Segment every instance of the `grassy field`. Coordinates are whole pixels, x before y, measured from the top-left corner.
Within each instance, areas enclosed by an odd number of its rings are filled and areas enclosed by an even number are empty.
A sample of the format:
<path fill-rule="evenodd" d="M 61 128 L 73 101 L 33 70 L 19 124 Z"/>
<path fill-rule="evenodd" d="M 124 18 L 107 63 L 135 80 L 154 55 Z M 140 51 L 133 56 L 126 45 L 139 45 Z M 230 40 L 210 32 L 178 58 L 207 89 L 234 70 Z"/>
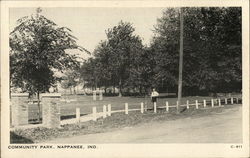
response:
<path fill-rule="evenodd" d="M 117 110 L 123 110 L 125 105 L 123 104 L 128 103 L 130 109 L 140 108 L 140 103 L 142 102 L 150 108 L 154 107 L 153 106 L 152 101 L 151 103 L 150 97 L 103 97 L 103 100 L 99 100 L 98 96 L 96 101 L 93 101 L 93 100 L 92 96 L 76 95 L 69 95 L 67 96 L 62 96 L 62 101 L 60 102 L 62 119 L 67 118 L 66 116 L 70 116 L 74 117 L 76 108 L 80 108 L 81 114 L 83 115 L 92 113 L 92 107 L 97 107 L 97 112 L 101 112 L 102 110 L 103 105 L 111 104 L 112 108 L 112 111 Z M 165 102 L 168 101 L 170 106 L 171 105 L 176 105 L 177 98 L 159 98 L 157 102 L 157 106 L 165 106 Z M 38 110 L 37 105 L 33 104 L 29 104 L 29 119 L 36 119 L 38 116 Z M 200 97 L 196 96 L 198 97 L 186 97 L 182 98 L 182 104 L 186 104 L 186 100 L 189 100 L 190 104 L 195 102 L 195 100 L 199 100 L 201 103 L 204 99 L 211 100 L 211 97 Z M 65 99 L 71 101 L 66 103 Z"/>

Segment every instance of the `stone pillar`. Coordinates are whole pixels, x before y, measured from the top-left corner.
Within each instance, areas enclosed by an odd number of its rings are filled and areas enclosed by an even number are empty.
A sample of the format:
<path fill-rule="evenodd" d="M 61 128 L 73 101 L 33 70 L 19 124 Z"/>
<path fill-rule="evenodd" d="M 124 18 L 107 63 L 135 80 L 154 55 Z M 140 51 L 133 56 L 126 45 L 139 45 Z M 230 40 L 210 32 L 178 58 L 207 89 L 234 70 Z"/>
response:
<path fill-rule="evenodd" d="M 29 94 L 27 93 L 11 93 L 11 123 L 13 126 L 26 125 L 28 124 L 28 98 Z"/>
<path fill-rule="evenodd" d="M 60 102 L 61 94 L 59 93 L 43 93 L 45 94 L 41 94 L 42 104 L 42 118 L 43 126 L 50 128 L 59 128 L 60 126 Z"/>

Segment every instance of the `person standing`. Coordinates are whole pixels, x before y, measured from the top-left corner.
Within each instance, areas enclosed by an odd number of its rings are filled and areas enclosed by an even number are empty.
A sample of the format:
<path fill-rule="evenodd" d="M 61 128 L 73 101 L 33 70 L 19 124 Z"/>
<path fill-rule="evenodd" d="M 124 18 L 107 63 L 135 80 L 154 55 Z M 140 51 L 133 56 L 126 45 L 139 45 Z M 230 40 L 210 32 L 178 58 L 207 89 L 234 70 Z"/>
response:
<path fill-rule="evenodd" d="M 151 99 L 153 103 L 156 102 L 157 102 L 157 98 L 159 95 L 159 94 L 155 89 L 154 87 L 153 90 L 151 94 Z"/>

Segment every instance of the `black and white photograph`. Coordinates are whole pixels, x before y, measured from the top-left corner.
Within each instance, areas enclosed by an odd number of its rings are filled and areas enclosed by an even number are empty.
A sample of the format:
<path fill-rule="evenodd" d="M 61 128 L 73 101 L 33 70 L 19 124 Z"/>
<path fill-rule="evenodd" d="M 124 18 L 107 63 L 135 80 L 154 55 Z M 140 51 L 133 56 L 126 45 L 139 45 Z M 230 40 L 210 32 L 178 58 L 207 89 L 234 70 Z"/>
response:
<path fill-rule="evenodd" d="M 190 148 L 188 157 L 197 156 L 193 152 L 198 149 L 204 154 L 199 156 L 210 157 L 209 149 L 198 147 L 204 145 L 211 145 L 215 156 L 245 157 L 249 157 L 249 97 L 249 58 L 249 43 L 249 21 L 244 21 L 246 14 L 249 10 L 242 6 L 243 2 L 239 5 L 212 5 L 208 6 L 176 5 L 153 5 L 135 6 L 131 7 L 126 3 L 116 4 L 112 1 L 109 7 L 99 4 L 92 7 L 83 4 L 78 6 L 68 6 L 64 2 L 49 6 L 43 4 L 27 5 L 11 7 L 12 2 L 8 6 L 5 26 L 5 40 L 8 45 L 1 57 L 1 118 L 2 134 L 8 135 L 2 140 L 2 151 L 7 150 L 25 153 L 29 150 L 30 156 L 39 150 L 39 153 L 47 151 L 52 152 L 68 151 L 68 155 L 73 156 L 75 151 L 88 152 L 96 152 L 92 157 L 187 157 L 187 154 L 181 154 L 178 148 L 185 151 L 185 145 Z M 124 146 L 131 146 L 132 154 L 124 154 Z M 162 151 L 158 154 L 159 149 L 164 149 L 164 145 L 170 146 L 167 150 L 175 149 L 170 153 Z M 112 146 L 107 155 L 102 155 L 107 148 Z M 142 149 L 133 154 L 134 146 Z M 223 149 L 232 151 L 223 154 Z M 56 157 L 60 155 L 48 155 L 47 157 Z M 13 157 L 5 153 L 4 157 Z M 62 154 L 60 158 L 68 156 Z M 227 147 L 221 147 L 224 143 Z M 178 152 L 174 156 L 173 151 Z"/>

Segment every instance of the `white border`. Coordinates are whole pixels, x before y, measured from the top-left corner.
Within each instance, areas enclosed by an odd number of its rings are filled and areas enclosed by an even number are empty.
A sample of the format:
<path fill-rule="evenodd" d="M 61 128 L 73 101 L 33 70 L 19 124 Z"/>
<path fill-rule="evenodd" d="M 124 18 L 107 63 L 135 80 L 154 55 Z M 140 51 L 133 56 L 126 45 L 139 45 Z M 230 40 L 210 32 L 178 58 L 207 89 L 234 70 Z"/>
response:
<path fill-rule="evenodd" d="M 1 126 L 2 124 L 1 133 L 1 147 L 2 157 L 57 157 L 105 157 L 248 157 L 249 155 L 249 7 L 249 1 L 245 0 L 171 0 L 167 1 L 7 1 L 1 2 L 1 72 Z M 23 150 L 19 149 L 15 150 L 10 150 L 7 148 L 9 144 L 9 70 L 9 44 L 8 40 L 9 36 L 9 8 L 14 7 L 43 7 L 182 7 L 186 6 L 193 7 L 204 7 L 233 6 L 242 7 L 242 22 L 243 29 L 242 36 L 243 78 L 243 149 L 233 149 L 229 147 L 233 144 L 97 144 L 98 149 L 94 150 L 57 150 L 53 149 L 48 150 L 28 149 Z"/>

